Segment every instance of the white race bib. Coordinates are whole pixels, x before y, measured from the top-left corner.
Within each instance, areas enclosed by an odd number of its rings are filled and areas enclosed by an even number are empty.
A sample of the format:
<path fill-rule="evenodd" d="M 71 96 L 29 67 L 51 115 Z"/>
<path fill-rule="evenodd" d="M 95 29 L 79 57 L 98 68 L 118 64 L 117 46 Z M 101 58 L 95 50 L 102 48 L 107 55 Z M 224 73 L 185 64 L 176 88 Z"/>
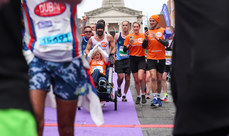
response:
<path fill-rule="evenodd" d="M 103 73 L 103 67 L 101 66 L 97 66 L 93 67 L 93 73 L 95 69 L 97 69 L 101 72 L 99 73 Z"/>

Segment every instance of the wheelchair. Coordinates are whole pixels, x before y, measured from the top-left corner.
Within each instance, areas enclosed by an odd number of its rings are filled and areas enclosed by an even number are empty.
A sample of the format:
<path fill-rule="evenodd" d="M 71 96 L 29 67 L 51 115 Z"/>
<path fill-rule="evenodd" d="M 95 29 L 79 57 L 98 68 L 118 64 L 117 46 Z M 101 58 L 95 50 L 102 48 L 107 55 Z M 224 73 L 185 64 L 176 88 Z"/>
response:
<path fill-rule="evenodd" d="M 112 55 L 110 55 L 109 58 L 109 62 L 108 75 L 106 77 L 107 80 L 103 80 L 99 81 L 98 85 L 96 85 L 96 88 L 98 96 L 100 100 L 100 101 L 113 102 L 114 102 L 114 108 L 115 112 L 117 109 L 117 91 L 113 91 L 113 71 L 114 59 Z"/>

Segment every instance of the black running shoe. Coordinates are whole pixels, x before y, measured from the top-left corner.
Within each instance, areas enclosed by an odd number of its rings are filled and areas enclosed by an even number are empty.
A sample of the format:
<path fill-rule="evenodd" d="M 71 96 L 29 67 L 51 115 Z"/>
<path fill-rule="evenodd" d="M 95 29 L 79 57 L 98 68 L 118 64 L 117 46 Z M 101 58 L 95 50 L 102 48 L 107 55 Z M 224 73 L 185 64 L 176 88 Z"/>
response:
<path fill-rule="evenodd" d="M 126 96 L 122 96 L 122 100 L 123 102 L 127 102 Z"/>
<path fill-rule="evenodd" d="M 144 94 L 143 96 L 142 94 L 142 104 L 145 104 L 147 101 Z"/>
<path fill-rule="evenodd" d="M 142 98 L 138 97 L 137 96 L 135 104 L 140 104 L 140 99 Z"/>
<path fill-rule="evenodd" d="M 122 96 L 121 91 L 121 89 L 118 89 L 117 94 L 118 97 L 121 97 Z"/>

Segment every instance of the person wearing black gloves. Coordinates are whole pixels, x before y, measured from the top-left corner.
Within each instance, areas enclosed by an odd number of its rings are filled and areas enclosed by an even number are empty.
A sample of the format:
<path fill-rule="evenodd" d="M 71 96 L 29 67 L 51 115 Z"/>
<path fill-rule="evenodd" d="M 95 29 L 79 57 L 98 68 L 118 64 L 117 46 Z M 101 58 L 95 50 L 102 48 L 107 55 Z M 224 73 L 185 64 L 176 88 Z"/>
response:
<path fill-rule="evenodd" d="M 161 99 L 160 100 L 161 87 L 162 75 L 164 70 L 165 64 L 165 46 L 168 46 L 168 42 L 164 41 L 163 36 L 165 29 L 160 27 L 157 27 L 159 22 L 159 16 L 157 15 L 152 15 L 149 19 L 152 30 L 145 31 L 145 38 L 143 42 L 142 47 L 145 49 L 147 49 L 147 59 L 146 70 L 149 71 L 150 75 L 151 76 L 145 76 L 151 78 L 152 84 L 153 101 L 151 102 L 151 106 L 157 106 L 155 107 L 162 106 Z M 151 81 L 148 79 L 146 79 L 146 81 Z"/>

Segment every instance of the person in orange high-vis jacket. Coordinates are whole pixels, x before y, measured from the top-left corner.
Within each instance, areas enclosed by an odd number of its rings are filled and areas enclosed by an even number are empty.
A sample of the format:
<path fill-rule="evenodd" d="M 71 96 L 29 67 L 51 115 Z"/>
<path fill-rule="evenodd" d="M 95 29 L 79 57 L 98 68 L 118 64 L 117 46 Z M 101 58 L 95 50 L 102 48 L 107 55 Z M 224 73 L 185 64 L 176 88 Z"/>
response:
<path fill-rule="evenodd" d="M 129 50 L 130 68 L 134 78 L 136 91 L 137 91 L 137 95 L 136 104 L 140 104 L 141 97 L 140 90 L 141 88 L 142 94 L 142 102 L 143 104 L 147 102 L 146 101 L 144 90 L 145 86 L 144 79 L 144 73 L 146 65 L 145 58 L 145 51 L 142 46 L 142 43 L 145 37 L 144 34 L 140 33 L 139 32 L 140 28 L 140 24 L 136 22 L 134 22 L 133 25 L 133 33 L 129 34 L 126 38 L 124 44 L 124 50 Z"/>
<path fill-rule="evenodd" d="M 144 47 L 143 48 L 147 49 L 147 59 L 146 70 L 151 72 L 147 72 L 145 73 L 150 73 L 150 76 L 146 76 L 150 78 L 151 78 L 152 83 L 151 86 L 152 84 L 153 101 L 151 102 L 151 106 L 162 106 L 161 100 L 160 97 L 161 89 L 161 85 L 162 75 L 164 70 L 165 64 L 165 46 L 169 45 L 168 44 L 168 42 L 163 39 L 163 35 L 165 30 L 164 28 L 158 27 L 159 20 L 159 16 L 157 15 L 152 15 L 149 19 L 152 30 L 146 30 L 145 33 L 145 38 L 142 45 Z M 151 81 L 149 80 L 145 79 L 147 80 L 145 81 Z"/>

